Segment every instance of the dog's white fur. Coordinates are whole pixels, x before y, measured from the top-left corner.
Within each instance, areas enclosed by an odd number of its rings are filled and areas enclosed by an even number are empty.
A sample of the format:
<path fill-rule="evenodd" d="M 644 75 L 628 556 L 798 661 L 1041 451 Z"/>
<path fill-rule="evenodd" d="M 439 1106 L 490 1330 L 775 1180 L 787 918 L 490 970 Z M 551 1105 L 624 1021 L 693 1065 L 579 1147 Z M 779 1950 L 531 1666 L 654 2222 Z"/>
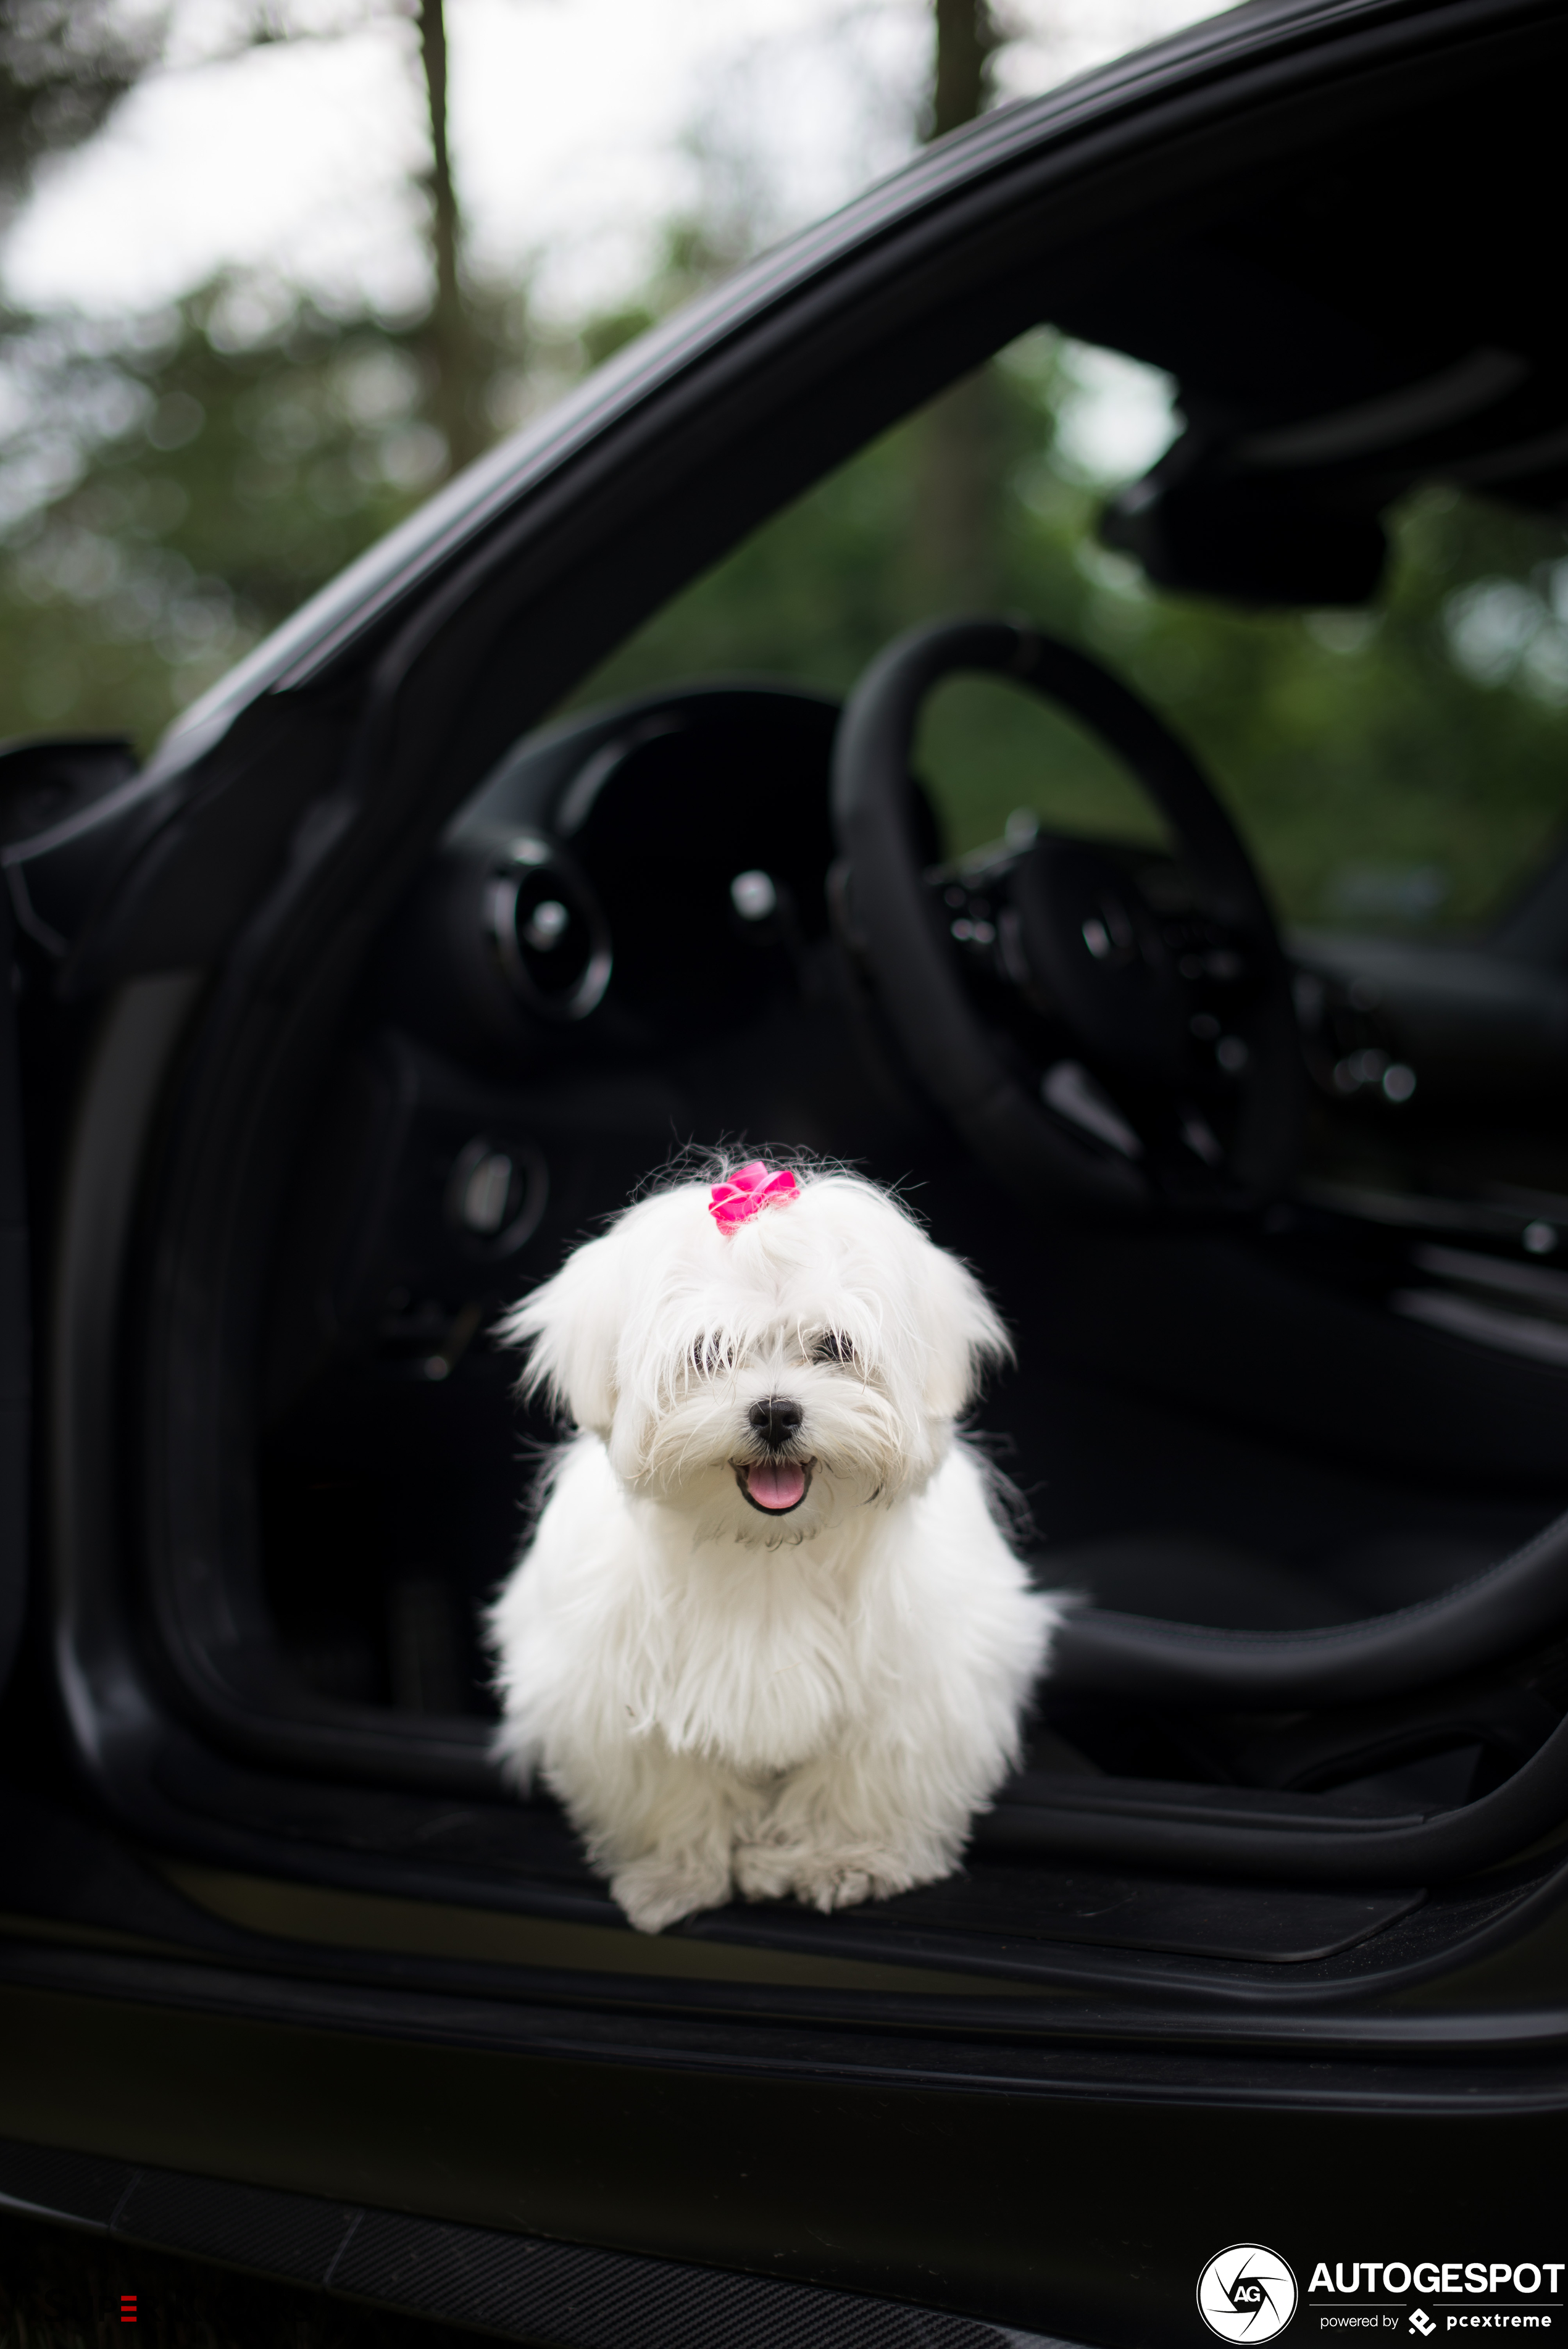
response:
<path fill-rule="evenodd" d="M 984 1463 L 954 1431 L 984 1368 L 1010 1351 L 1001 1322 L 973 1275 L 868 1181 L 824 1173 L 727 1234 L 709 1216 L 707 1185 L 686 1183 L 635 1204 L 511 1314 L 504 1331 L 531 1349 L 524 1388 L 547 1391 L 582 1431 L 556 1455 L 533 1537 L 490 1612 L 504 1713 L 498 1750 L 523 1784 L 536 1770 L 560 1797 L 633 1925 L 648 1931 L 732 1898 L 796 1897 L 826 1909 L 938 1879 L 954 1868 L 972 1820 L 1016 1759 L 1020 1715 L 1059 1615 L 1055 1601 L 1033 1591 L 994 1517 Z M 806 1497 L 788 1515 L 764 1515 L 745 1496 L 739 1471 L 772 1459 L 748 1413 L 769 1397 L 798 1402 L 804 1414 L 788 1455 L 811 1464 Z"/>

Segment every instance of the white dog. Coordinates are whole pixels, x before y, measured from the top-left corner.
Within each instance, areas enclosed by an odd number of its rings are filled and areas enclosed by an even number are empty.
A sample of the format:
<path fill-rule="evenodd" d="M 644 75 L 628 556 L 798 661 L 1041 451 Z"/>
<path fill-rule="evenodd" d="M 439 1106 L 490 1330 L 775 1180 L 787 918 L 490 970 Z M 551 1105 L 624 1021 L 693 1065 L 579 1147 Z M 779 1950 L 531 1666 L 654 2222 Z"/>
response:
<path fill-rule="evenodd" d="M 1056 1601 L 1035 1592 L 994 1518 L 984 1462 L 954 1432 L 984 1367 L 1010 1351 L 1001 1322 L 973 1276 L 872 1184 L 843 1174 L 775 1174 L 755 1163 L 716 1186 L 686 1183 L 636 1203 L 511 1312 L 504 1332 L 531 1348 L 524 1390 L 545 1389 L 582 1431 L 555 1457 L 536 1532 L 490 1615 L 505 1713 L 498 1749 L 523 1784 L 536 1768 L 562 1802 L 632 1924 L 648 1932 L 729 1899 L 795 1896 L 825 1910 L 941 1878 L 955 1868 L 972 1820 L 1017 1758 L 1020 1715 L 1059 1615 Z"/>

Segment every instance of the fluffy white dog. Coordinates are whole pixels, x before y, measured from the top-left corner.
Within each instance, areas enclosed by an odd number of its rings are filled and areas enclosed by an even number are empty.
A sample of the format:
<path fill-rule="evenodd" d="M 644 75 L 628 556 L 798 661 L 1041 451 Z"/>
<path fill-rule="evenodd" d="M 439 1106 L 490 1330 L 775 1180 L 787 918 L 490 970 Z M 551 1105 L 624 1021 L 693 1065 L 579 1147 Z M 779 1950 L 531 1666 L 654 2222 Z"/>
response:
<path fill-rule="evenodd" d="M 1017 1758 L 1020 1716 L 1059 1614 L 1056 1601 L 1034 1591 L 994 1517 L 985 1464 L 954 1431 L 985 1368 L 1010 1351 L 1001 1322 L 973 1275 L 872 1183 L 841 1174 L 774 1174 L 755 1163 L 717 1185 L 686 1183 L 636 1203 L 511 1312 L 504 1331 L 531 1348 L 524 1391 L 546 1390 L 582 1431 L 554 1458 L 535 1533 L 490 1615 L 504 1709 L 499 1751 L 523 1784 L 536 1769 L 561 1799 L 633 1925 L 649 1931 L 732 1898 L 797 1897 L 825 1910 L 941 1878 L 955 1868 L 970 1823 Z"/>

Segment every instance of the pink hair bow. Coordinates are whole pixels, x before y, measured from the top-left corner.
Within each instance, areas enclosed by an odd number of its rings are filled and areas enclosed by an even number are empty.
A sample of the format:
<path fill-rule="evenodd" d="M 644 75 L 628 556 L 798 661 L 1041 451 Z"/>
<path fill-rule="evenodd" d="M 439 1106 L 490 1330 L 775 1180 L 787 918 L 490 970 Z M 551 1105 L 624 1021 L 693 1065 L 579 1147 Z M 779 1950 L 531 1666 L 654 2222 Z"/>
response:
<path fill-rule="evenodd" d="M 763 1161 L 752 1161 L 738 1169 L 729 1178 L 712 1186 L 709 1212 L 722 1231 L 728 1233 L 758 1214 L 763 1207 L 787 1203 L 798 1194 L 799 1186 L 794 1173 L 787 1168 L 770 1173 Z"/>

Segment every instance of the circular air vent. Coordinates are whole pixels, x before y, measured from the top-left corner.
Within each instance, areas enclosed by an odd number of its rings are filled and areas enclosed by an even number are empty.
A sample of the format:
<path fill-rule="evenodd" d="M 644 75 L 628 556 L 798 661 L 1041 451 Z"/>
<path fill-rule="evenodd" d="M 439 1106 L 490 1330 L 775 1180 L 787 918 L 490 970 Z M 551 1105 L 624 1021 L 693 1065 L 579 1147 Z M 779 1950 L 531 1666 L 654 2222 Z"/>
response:
<path fill-rule="evenodd" d="M 582 1019 L 599 1003 L 610 978 L 613 957 L 608 926 L 593 891 L 555 844 L 534 834 L 517 834 L 505 844 L 493 865 L 484 904 L 490 941 L 508 983 L 530 1009 L 562 1020 Z"/>

